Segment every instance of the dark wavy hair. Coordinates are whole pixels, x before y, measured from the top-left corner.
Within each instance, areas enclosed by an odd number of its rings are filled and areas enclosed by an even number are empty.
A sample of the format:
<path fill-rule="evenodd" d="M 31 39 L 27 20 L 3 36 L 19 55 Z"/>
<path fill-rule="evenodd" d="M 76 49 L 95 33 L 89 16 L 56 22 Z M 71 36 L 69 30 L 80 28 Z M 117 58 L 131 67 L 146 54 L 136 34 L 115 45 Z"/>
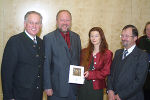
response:
<path fill-rule="evenodd" d="M 104 51 L 108 49 L 108 44 L 107 44 L 103 30 L 99 27 L 93 27 L 89 32 L 89 41 L 87 47 L 87 53 L 86 51 L 87 55 L 86 53 L 87 57 L 86 56 L 88 62 L 94 49 L 94 45 L 92 43 L 90 39 L 90 36 L 92 31 L 95 31 L 99 32 L 99 33 L 101 37 L 101 43 L 99 47 L 99 51 L 100 51 L 102 55 L 106 52 Z"/>

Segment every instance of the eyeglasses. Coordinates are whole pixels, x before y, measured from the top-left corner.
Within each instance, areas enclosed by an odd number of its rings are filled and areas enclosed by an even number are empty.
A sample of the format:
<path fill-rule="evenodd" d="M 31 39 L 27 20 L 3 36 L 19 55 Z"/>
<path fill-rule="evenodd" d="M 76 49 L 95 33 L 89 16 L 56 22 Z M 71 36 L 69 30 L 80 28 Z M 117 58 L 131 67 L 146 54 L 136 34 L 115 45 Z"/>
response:
<path fill-rule="evenodd" d="M 126 38 L 133 37 L 135 36 L 124 35 L 120 35 L 120 38 Z"/>

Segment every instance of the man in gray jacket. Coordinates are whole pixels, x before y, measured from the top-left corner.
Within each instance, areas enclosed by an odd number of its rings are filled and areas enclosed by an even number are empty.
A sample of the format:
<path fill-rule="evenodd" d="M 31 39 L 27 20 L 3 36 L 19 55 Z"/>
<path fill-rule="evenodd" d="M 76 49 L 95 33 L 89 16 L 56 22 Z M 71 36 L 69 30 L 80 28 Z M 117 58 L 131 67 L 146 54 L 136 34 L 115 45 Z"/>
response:
<path fill-rule="evenodd" d="M 79 65 L 80 61 L 80 56 L 81 44 L 79 35 L 71 31 L 70 32 L 71 23 L 72 19 L 71 14 L 68 10 L 60 10 L 57 15 L 56 17 L 57 25 L 57 29 L 54 31 L 50 33 L 48 33 L 45 37 L 44 35 L 45 50 L 45 54 L 46 58 L 44 64 L 44 87 L 45 91 L 48 96 L 48 100 L 76 100 L 76 96 L 77 88 L 76 84 L 70 84 L 68 83 L 69 75 L 69 71 L 70 65 Z"/>

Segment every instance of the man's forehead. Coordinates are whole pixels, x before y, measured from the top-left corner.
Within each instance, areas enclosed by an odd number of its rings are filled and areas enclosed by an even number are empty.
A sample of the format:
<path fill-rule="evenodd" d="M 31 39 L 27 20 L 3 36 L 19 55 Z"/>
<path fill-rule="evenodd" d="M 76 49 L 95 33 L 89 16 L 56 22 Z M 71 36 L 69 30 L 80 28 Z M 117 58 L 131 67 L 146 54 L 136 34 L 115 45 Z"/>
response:
<path fill-rule="evenodd" d="M 71 17 L 69 13 L 64 11 L 65 12 L 60 12 L 58 16 L 58 17 L 62 16 L 60 17 L 66 16 Z"/>
<path fill-rule="evenodd" d="M 132 28 L 128 28 L 126 29 L 125 29 L 121 32 L 124 34 L 132 34 Z"/>

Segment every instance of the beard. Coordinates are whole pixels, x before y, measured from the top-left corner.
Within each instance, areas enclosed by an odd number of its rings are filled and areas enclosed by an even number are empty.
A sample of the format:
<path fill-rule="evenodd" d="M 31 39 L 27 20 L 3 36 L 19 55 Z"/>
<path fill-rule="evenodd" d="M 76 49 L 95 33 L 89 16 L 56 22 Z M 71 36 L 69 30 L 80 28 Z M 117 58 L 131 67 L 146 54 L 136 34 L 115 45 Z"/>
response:
<path fill-rule="evenodd" d="M 70 29 L 64 30 L 61 28 L 58 29 L 63 33 L 67 33 L 69 30 Z"/>
<path fill-rule="evenodd" d="M 128 42 L 126 41 L 122 41 L 122 45 L 125 47 L 129 46 L 128 45 Z"/>
<path fill-rule="evenodd" d="M 70 27 L 68 25 L 64 24 L 60 27 L 58 27 L 61 32 L 64 33 L 68 32 L 70 29 Z M 65 30 L 64 31 L 62 27 L 64 27 L 64 26 L 68 28 Z"/>

